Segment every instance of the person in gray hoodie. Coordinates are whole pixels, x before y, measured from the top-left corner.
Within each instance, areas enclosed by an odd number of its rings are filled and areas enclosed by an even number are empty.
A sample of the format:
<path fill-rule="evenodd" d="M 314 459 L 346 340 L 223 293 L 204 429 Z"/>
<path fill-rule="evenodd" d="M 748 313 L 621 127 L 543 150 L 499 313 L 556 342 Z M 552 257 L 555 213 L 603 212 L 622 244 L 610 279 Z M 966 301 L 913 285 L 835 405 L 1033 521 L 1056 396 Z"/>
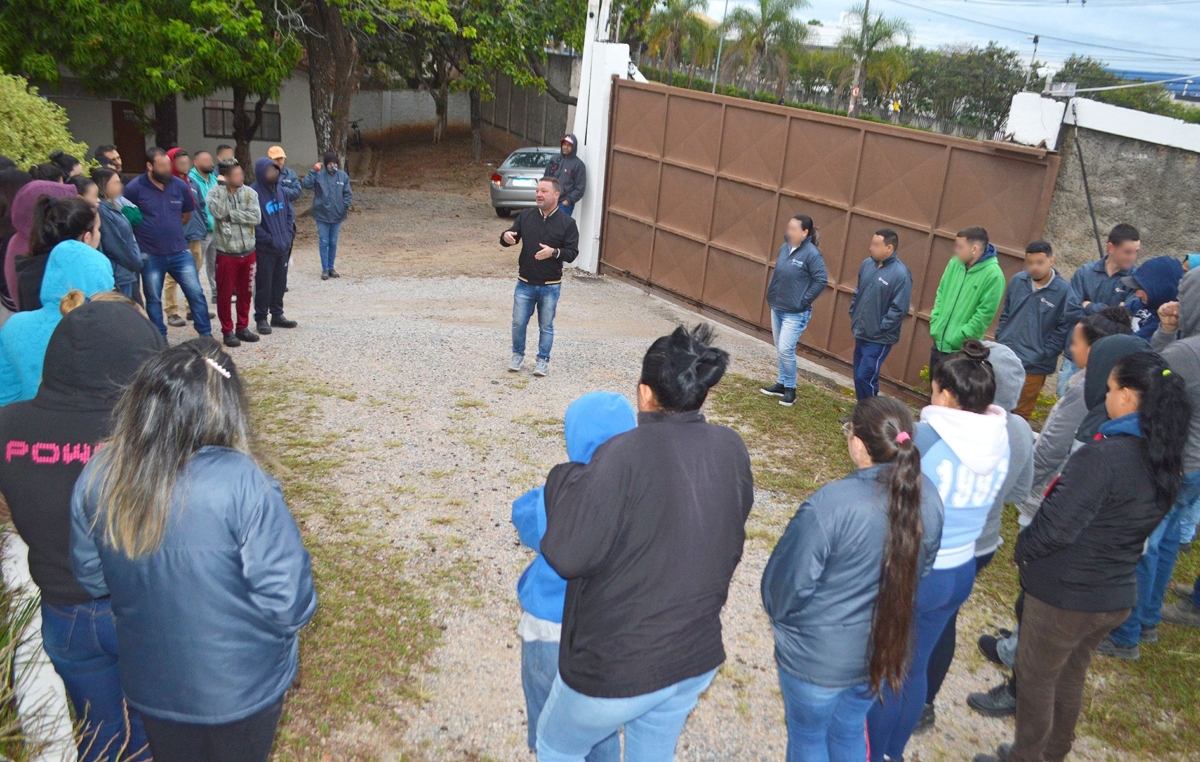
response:
<path fill-rule="evenodd" d="M 573 134 L 566 134 L 561 141 L 561 153 L 551 161 L 544 171 L 543 177 L 553 178 L 559 181 L 562 190 L 559 204 L 559 208 L 568 216 L 573 216 L 574 209 L 586 192 L 586 166 L 577 154 L 579 145 L 577 137 Z"/>
<path fill-rule="evenodd" d="M 787 222 L 784 242 L 780 248 L 767 291 L 767 300 L 771 310 L 773 339 L 778 353 L 778 376 L 775 385 L 760 389 L 763 394 L 780 398 L 779 404 L 789 408 L 794 404 L 796 397 L 796 348 L 811 317 L 812 303 L 823 293 L 828 281 L 826 267 L 819 248 L 819 235 L 812 218 L 801 213 Z"/>
<path fill-rule="evenodd" d="M 1003 541 L 1000 534 L 1004 505 L 1023 501 L 1030 489 L 1034 476 L 1033 454 L 1034 438 L 1029 423 L 1015 412 L 1025 384 L 1025 371 L 1021 359 L 1008 346 L 986 340 L 984 344 L 990 351 L 989 359 L 994 370 L 996 389 L 993 403 L 1006 411 L 1010 455 L 1009 468 L 999 492 L 990 510 L 982 533 L 975 544 L 976 577 L 990 564 Z M 927 672 L 928 686 L 926 705 L 917 730 L 924 730 L 935 723 L 935 701 L 955 655 L 957 611 L 951 618 L 931 655 Z"/>
<path fill-rule="evenodd" d="M 302 181 L 303 188 L 314 190 L 312 214 L 317 226 L 322 274 L 320 279 L 339 278 L 340 274 L 334 269 L 340 227 L 347 217 L 353 198 L 349 175 L 340 168 L 339 156 L 333 151 L 324 153 L 322 164 L 315 165 Z"/>

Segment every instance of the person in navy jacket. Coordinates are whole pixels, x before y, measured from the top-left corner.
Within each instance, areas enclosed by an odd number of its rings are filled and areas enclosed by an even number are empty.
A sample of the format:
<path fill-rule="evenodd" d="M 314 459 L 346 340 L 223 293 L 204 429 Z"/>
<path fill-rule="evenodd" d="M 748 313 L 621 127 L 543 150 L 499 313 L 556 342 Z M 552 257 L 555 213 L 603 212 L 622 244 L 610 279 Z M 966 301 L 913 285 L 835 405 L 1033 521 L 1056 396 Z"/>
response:
<path fill-rule="evenodd" d="M 811 317 L 812 303 L 820 296 L 828 282 L 826 267 L 819 248 L 819 235 L 812 218 L 805 215 L 797 215 L 787 222 L 784 243 L 780 248 L 774 270 L 768 287 L 767 297 L 772 316 L 772 333 L 778 356 L 779 371 L 776 384 L 760 389 L 764 395 L 779 397 L 781 405 L 789 407 L 795 403 L 796 373 L 796 347 Z"/>
<path fill-rule="evenodd" d="M 902 323 L 910 308 L 912 289 L 912 275 L 898 256 L 899 235 L 891 228 L 882 228 L 873 235 L 869 248 L 870 255 L 860 266 L 857 284 L 849 309 L 855 342 L 853 368 L 855 391 L 858 400 L 878 395 L 881 368 L 892 348 L 899 340 Z"/>

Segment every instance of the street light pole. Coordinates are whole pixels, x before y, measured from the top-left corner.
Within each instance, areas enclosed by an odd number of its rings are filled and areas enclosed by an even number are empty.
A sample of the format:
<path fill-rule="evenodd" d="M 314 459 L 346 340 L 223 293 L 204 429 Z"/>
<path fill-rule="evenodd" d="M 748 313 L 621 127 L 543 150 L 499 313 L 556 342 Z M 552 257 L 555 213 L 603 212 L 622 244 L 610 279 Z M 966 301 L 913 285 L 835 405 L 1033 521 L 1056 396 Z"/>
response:
<path fill-rule="evenodd" d="M 1033 71 L 1036 61 L 1036 55 L 1039 42 L 1039 35 L 1034 35 L 1030 38 L 1033 42 L 1033 53 L 1031 57 L 1031 63 L 1026 75 L 1024 90 L 1028 91 Z"/>
<path fill-rule="evenodd" d="M 713 78 L 712 94 L 716 93 L 717 84 L 719 80 L 719 75 L 725 31 L 725 27 L 728 9 L 729 0 L 725 0 L 724 9 L 721 24 L 719 28 L 719 41 Z"/>
<path fill-rule="evenodd" d="M 869 21 L 869 8 L 870 0 L 865 0 L 861 22 L 859 54 L 856 58 L 852 90 L 847 113 L 849 117 L 857 116 L 859 99 L 861 95 L 861 90 L 865 51 L 867 32 L 867 25 Z"/>

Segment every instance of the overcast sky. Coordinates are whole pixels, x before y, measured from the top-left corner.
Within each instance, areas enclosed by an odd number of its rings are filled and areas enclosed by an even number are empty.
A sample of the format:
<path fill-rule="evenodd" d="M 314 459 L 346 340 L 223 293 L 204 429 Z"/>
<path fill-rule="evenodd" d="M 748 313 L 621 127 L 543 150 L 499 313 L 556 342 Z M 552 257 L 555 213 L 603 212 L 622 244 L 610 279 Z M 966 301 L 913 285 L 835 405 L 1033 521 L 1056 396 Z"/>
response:
<path fill-rule="evenodd" d="M 1192 75 L 1200 75 L 1200 47 L 1197 43 L 1197 31 L 1200 27 L 1200 0 L 1090 0 L 1082 7 L 1078 0 L 928 0 L 871 0 L 871 11 L 905 18 L 914 26 L 913 44 L 930 47 L 962 42 L 986 44 L 990 39 L 1020 51 L 1025 58 L 1032 54 L 1032 41 L 1026 37 L 1037 32 L 1041 37 L 1037 58 L 1042 61 L 1060 62 L 1073 53 L 1087 54 L 1108 62 L 1113 68 Z M 800 14 L 806 19 L 818 18 L 827 26 L 836 26 L 840 15 L 856 0 L 809 0 L 811 6 Z M 708 15 L 720 21 L 725 0 L 708 0 Z M 730 7 L 738 5 L 740 0 L 731 0 Z"/>

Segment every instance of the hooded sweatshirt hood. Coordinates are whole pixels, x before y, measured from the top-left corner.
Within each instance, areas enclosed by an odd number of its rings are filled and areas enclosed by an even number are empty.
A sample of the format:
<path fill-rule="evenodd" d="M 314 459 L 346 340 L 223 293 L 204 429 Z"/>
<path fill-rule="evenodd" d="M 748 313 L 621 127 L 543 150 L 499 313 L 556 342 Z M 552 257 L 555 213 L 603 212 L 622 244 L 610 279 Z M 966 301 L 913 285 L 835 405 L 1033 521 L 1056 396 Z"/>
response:
<path fill-rule="evenodd" d="M 1151 347 L 1142 339 L 1133 335 L 1115 335 L 1102 338 L 1093 345 L 1090 351 L 1084 389 L 1084 400 L 1088 411 L 1078 429 L 1075 438 L 1077 442 L 1088 443 L 1093 441 L 1100 428 L 1108 419 L 1107 411 L 1104 404 L 1107 393 L 1107 383 L 1112 370 L 1121 359 L 1130 355 L 1144 352 L 1153 353 Z"/>
<path fill-rule="evenodd" d="M 186 176 L 179 174 L 176 168 L 175 161 L 177 155 L 182 149 L 179 147 L 169 149 L 166 153 L 171 161 L 171 167 L 172 175 L 175 177 L 186 180 Z"/>
<path fill-rule="evenodd" d="M 255 181 L 251 187 L 257 194 L 261 212 L 261 223 L 255 228 L 256 246 L 260 252 L 269 251 L 278 254 L 286 254 L 292 245 L 294 234 L 294 210 L 287 197 L 278 173 L 278 168 L 270 158 L 262 157 L 255 161 Z M 267 183 L 266 178 L 268 171 L 276 171 L 276 177 L 274 183 Z"/>
<path fill-rule="evenodd" d="M 546 528 L 546 512 L 543 487 L 537 487 L 513 502 L 512 519 L 523 544 L 540 552 L 521 575 L 517 588 L 519 600 L 524 611 L 536 618 L 552 623 L 561 623 L 567 584 L 548 563 L 539 550 Z M 564 431 L 569 459 L 574 462 L 588 463 L 598 447 L 614 437 L 636 427 L 636 413 L 627 399 L 621 395 L 609 392 L 593 392 L 578 398 L 568 407 L 564 421 Z M 523 639 L 535 639 L 525 630 L 523 617 L 522 634 Z"/>
<path fill-rule="evenodd" d="M 1007 413 L 994 403 L 982 415 L 948 407 L 928 406 L 921 410 L 920 421 L 929 424 L 964 466 L 974 473 L 982 475 L 994 472 L 1009 456 Z"/>
<path fill-rule="evenodd" d="M 573 148 L 573 153 L 577 151 L 579 143 L 577 138 L 575 134 L 569 133 L 563 137 L 563 139 L 559 142 L 570 142 Z"/>
<path fill-rule="evenodd" d="M 1182 339 L 1200 335 L 1200 269 L 1193 269 L 1183 276 L 1178 288 L 1179 318 L 1178 330 Z"/>
<path fill-rule="evenodd" d="M 1128 281 L 1133 281 L 1148 295 L 1144 306 L 1154 314 L 1162 304 L 1176 299 L 1180 282 L 1184 274 L 1181 261 L 1171 256 L 1162 256 L 1149 259 L 1138 267 L 1133 274 L 1124 279 L 1129 286 Z"/>
<path fill-rule="evenodd" d="M 106 411 L 112 408 L 143 362 L 166 347 L 166 342 L 155 326 L 134 307 L 116 302 L 89 302 L 74 310 L 62 319 L 54 330 L 46 350 L 41 384 L 33 403 L 39 407 L 80 411 Z"/>
<path fill-rule="evenodd" d="M 73 185 L 56 183 L 48 181 L 34 180 L 21 188 L 13 198 L 11 209 L 12 222 L 16 232 L 11 240 L 9 251 L 9 257 L 24 255 L 29 252 L 29 241 L 33 225 L 34 207 L 38 198 L 45 195 L 55 198 L 77 197 L 78 191 Z"/>
<path fill-rule="evenodd" d="M 265 157 L 261 157 L 255 161 L 255 182 L 252 187 L 267 189 L 266 174 L 268 169 L 268 165 L 275 168 L 278 173 L 278 168 L 271 159 Z M 273 190 L 278 184 L 278 175 L 275 181 L 270 186 Z"/>
<path fill-rule="evenodd" d="M 994 403 L 1008 412 L 1012 412 L 1019 402 L 1020 395 L 1025 383 L 1026 374 L 1020 359 L 1009 347 L 992 341 L 983 341 L 990 351 L 988 359 L 994 370 L 996 388 L 995 392 Z"/>

